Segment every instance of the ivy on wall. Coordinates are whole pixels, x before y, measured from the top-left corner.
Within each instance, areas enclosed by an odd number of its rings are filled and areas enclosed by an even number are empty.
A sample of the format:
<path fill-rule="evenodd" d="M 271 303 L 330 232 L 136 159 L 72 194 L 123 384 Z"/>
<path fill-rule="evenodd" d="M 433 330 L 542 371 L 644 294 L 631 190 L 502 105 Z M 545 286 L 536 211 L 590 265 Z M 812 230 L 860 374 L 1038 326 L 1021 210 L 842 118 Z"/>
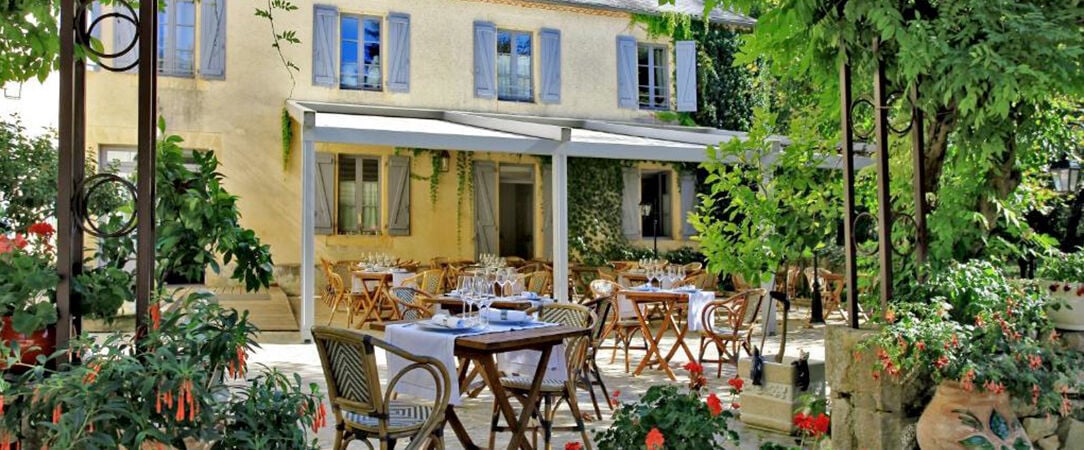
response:
<path fill-rule="evenodd" d="M 664 13 L 660 15 L 633 14 L 632 23 L 644 27 L 648 35 L 653 38 L 668 36 L 674 41 L 693 40 L 697 42 L 697 53 L 698 107 L 696 112 L 660 112 L 656 116 L 661 120 L 687 125 L 699 125 L 731 130 L 748 131 L 752 123 L 753 108 L 767 102 L 766 95 L 758 93 L 757 85 L 759 68 L 754 65 L 735 65 L 734 60 L 742 42 L 742 32 L 716 24 L 708 24 L 689 15 L 674 13 Z"/>
<path fill-rule="evenodd" d="M 612 249 L 627 246 L 628 242 L 622 234 L 622 219 L 621 215 L 623 184 L 622 169 L 632 162 L 613 159 L 581 158 L 568 158 L 568 216 L 569 248 L 573 259 L 589 264 L 596 265 L 606 260 L 604 255 Z"/>

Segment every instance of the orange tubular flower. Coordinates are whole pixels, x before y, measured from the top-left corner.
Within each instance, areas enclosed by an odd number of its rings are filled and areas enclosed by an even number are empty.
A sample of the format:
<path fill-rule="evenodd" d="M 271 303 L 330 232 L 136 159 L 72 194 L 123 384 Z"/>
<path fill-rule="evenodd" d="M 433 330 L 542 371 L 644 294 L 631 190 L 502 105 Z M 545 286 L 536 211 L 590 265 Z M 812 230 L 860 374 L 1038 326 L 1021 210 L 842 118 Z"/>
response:
<path fill-rule="evenodd" d="M 158 330 L 160 327 L 161 312 L 160 308 L 160 304 L 156 304 L 150 305 L 149 312 L 152 324 L 152 330 Z"/>
<path fill-rule="evenodd" d="M 52 424 L 59 424 L 62 414 L 62 408 L 60 402 L 54 406 L 52 417 Z"/>
<path fill-rule="evenodd" d="M 647 450 L 662 450 L 664 445 L 665 441 L 664 437 L 657 427 L 653 427 L 646 436 L 645 443 Z"/>

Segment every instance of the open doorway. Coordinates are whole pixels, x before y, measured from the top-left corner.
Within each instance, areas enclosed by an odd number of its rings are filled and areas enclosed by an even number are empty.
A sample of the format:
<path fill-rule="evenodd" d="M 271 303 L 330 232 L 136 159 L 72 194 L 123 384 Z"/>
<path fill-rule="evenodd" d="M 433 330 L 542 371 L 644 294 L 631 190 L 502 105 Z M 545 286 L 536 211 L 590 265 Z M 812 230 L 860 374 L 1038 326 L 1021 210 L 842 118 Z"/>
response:
<path fill-rule="evenodd" d="M 499 168 L 499 256 L 516 256 L 526 259 L 533 258 L 534 239 L 534 178 L 533 167 L 529 165 L 501 164 Z"/>
<path fill-rule="evenodd" d="M 657 236 L 664 238 L 671 236 L 671 180 L 669 171 L 646 171 L 641 171 L 641 204 L 650 205 L 650 214 L 642 217 L 642 236 L 647 237 Z"/>

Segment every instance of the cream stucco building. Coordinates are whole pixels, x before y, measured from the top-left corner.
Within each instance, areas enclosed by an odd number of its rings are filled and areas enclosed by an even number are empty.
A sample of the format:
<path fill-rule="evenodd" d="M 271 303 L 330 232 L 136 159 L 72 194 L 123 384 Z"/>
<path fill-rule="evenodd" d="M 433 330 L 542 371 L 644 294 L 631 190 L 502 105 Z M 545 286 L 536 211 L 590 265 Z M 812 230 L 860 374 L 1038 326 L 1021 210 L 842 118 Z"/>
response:
<path fill-rule="evenodd" d="M 695 49 L 650 37 L 631 21 L 632 13 L 703 13 L 701 1 L 679 0 L 676 6 L 659 7 L 656 0 L 299 0 L 296 12 L 275 12 L 275 31 L 294 30 L 301 43 L 281 45 L 282 59 L 274 47 L 270 22 L 253 14 L 253 4 L 236 0 L 171 0 L 159 16 L 159 110 L 171 133 L 182 135 L 188 148 L 214 150 L 221 160 L 228 190 L 240 197 L 243 222 L 271 246 L 276 264 L 286 267 L 311 264 L 311 255 L 350 260 L 372 251 L 426 262 L 432 257 L 473 258 L 480 252 L 548 259 L 553 255 L 551 155 L 556 142 L 569 142 L 567 156 L 623 156 L 636 160 L 693 160 L 703 157 L 703 145 L 730 138 L 727 133 L 698 129 L 677 140 L 678 132 L 652 123 L 656 111 L 696 107 Z M 136 74 L 97 70 L 88 74 L 87 146 L 104 160 L 129 158 L 136 142 Z M 635 242 L 644 237 L 637 206 L 644 200 L 663 206 L 660 248 L 682 246 L 689 234 L 684 218 L 692 193 L 678 195 L 689 182 L 663 164 L 642 163 L 626 172 L 626 235 Z M 108 20 L 97 32 L 106 48 L 121 49 L 131 41 L 131 26 Z M 735 26 L 751 26 L 751 19 L 717 10 L 711 20 Z M 282 145 L 284 111 L 288 111 L 291 142 L 286 152 Z M 463 193 L 461 176 L 470 176 L 473 188 Z M 465 175 L 455 166 L 469 161 L 474 170 Z M 306 226 L 315 237 L 306 245 Z M 572 130 L 562 141 L 560 129 Z M 297 66 L 288 72 L 283 61 Z"/>

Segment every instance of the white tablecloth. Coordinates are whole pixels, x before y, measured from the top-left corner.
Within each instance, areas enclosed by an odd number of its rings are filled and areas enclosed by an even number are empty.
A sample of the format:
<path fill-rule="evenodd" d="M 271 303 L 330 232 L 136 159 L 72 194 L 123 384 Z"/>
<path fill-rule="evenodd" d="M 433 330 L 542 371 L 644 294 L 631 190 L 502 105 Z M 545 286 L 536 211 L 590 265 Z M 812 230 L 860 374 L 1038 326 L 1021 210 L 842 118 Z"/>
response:
<path fill-rule="evenodd" d="M 391 273 L 392 276 L 391 287 L 398 287 L 402 286 L 404 281 L 408 278 L 415 275 L 415 272 L 403 271 L 394 271 L 390 272 L 386 271 L 384 272 L 372 272 L 375 273 Z M 351 275 L 352 281 L 352 293 L 358 293 L 362 292 L 362 280 Z M 376 286 L 376 280 L 366 280 L 371 285 L 368 287 L 372 288 Z"/>
<path fill-rule="evenodd" d="M 659 290 L 652 288 L 639 287 L 632 290 L 642 290 L 656 292 L 661 292 L 680 293 L 687 294 L 689 298 L 688 305 L 688 314 L 687 319 L 690 331 L 697 331 L 701 329 L 701 315 L 704 307 L 714 299 L 714 292 L 697 290 L 693 291 L 663 290 Z M 634 308 L 634 304 L 623 295 L 618 295 L 618 309 L 619 317 L 623 319 L 632 318 L 637 318 Z"/>
<path fill-rule="evenodd" d="M 454 354 L 455 340 L 460 337 L 555 325 L 550 323 L 536 322 L 526 325 L 512 325 L 491 324 L 483 331 L 457 333 L 447 332 L 429 331 L 412 324 L 388 325 L 384 331 L 387 342 L 412 354 L 433 357 L 443 363 L 452 380 L 450 391 L 450 404 L 459 405 L 461 395 L 456 378 L 456 359 Z M 426 371 L 414 370 L 401 378 L 395 389 L 397 393 L 431 399 L 436 397 L 435 386 L 432 378 Z M 387 359 L 388 374 L 397 374 L 411 363 L 396 355 L 388 354 Z M 557 359 L 558 347 L 555 346 L 547 371 L 564 367 L 563 350 L 560 351 L 561 357 Z M 512 357 L 511 363 L 517 363 L 522 370 L 524 364 L 530 364 L 529 356 Z M 537 351 L 534 365 L 526 369 L 533 376 L 533 370 L 537 365 Z M 511 353 L 529 353 L 525 351 Z"/>

